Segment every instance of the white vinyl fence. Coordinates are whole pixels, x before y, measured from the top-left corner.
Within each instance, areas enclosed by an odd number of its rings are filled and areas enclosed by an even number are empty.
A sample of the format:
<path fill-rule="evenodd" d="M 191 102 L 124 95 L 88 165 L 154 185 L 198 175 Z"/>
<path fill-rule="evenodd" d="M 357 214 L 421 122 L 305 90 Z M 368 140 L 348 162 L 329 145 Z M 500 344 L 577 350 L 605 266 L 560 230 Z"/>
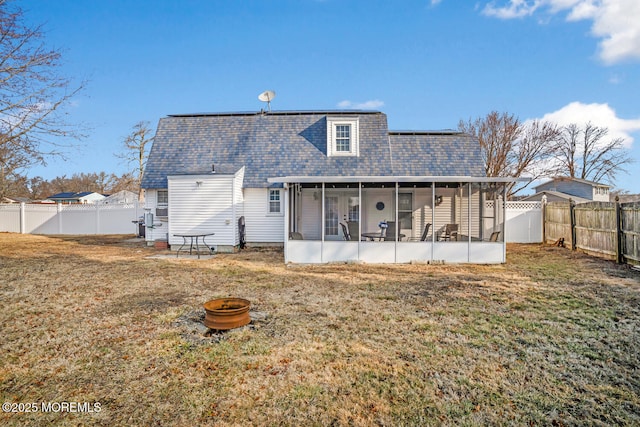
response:
<path fill-rule="evenodd" d="M 0 204 L 0 232 L 12 232 L 26 234 L 71 234 L 75 235 L 94 234 L 137 234 L 139 224 L 133 224 L 144 212 L 142 208 L 138 203 L 118 205 L 84 204 L 55 204 L 51 205 L 39 204 Z"/>
<path fill-rule="evenodd" d="M 137 234 L 138 225 L 132 223 L 145 213 L 142 207 L 136 203 L 121 205 L 102 205 L 98 204 L 70 205 L 57 204 L 53 205 L 25 204 L 0 204 L 0 232 L 10 232 L 32 234 Z M 542 202 L 507 202 L 506 211 L 506 241 L 510 243 L 542 243 Z"/>
<path fill-rule="evenodd" d="M 506 241 L 509 243 L 542 243 L 542 202 L 507 202 L 505 215 Z"/>

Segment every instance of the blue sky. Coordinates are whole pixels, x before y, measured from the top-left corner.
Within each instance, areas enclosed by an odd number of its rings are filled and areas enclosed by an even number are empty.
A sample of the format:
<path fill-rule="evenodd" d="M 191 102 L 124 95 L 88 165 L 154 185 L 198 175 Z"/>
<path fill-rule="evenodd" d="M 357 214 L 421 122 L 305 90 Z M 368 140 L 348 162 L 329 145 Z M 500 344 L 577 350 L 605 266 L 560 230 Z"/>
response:
<path fill-rule="evenodd" d="M 459 120 L 483 116 L 492 110 L 512 112 L 523 120 L 545 118 L 562 124 L 591 122 L 610 128 L 610 135 L 624 137 L 636 164 L 618 178 L 617 187 L 640 194 L 640 181 L 633 169 L 640 165 L 640 4 L 637 0 L 523 0 L 501 1 L 417 0 L 390 1 L 310 0 L 213 1 L 199 0 L 163 1 L 18 0 L 29 23 L 43 23 L 48 45 L 64 50 L 64 73 L 78 81 L 88 79 L 87 89 L 69 108 L 70 119 L 90 126 L 89 137 L 66 161 L 53 161 L 45 168 L 34 168 L 28 175 L 48 178 L 82 172 L 122 173 L 130 168 L 114 156 L 134 124 L 144 119 L 155 127 L 160 117 L 176 113 L 236 111 L 256 111 L 264 106 L 256 96 L 268 88 L 277 93 L 272 110 L 301 110 L 353 108 L 375 109 L 386 112 L 391 130 L 424 130 L 456 128 Z"/>

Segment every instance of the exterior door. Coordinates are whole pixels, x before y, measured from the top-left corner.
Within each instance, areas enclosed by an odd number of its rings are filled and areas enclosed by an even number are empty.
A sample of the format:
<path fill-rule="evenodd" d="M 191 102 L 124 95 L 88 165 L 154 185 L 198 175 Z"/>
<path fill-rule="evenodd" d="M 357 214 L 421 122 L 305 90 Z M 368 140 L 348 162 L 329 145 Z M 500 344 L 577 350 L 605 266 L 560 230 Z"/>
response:
<path fill-rule="evenodd" d="M 400 234 L 404 234 L 405 236 L 409 237 L 413 236 L 413 193 L 410 192 L 406 193 L 399 192 L 398 195 L 398 213 Z"/>
<path fill-rule="evenodd" d="M 337 240 L 341 239 L 341 234 L 339 222 L 340 222 L 339 197 L 338 195 L 325 195 L 325 209 L 324 228 L 325 240 Z"/>
<path fill-rule="evenodd" d="M 325 211 L 324 226 L 325 240 L 344 240 L 343 230 L 339 223 L 346 224 L 350 221 L 358 221 L 360 213 L 359 211 L 360 207 L 358 195 L 352 191 L 333 191 L 325 196 Z M 353 236 L 354 240 L 358 240 L 358 236 Z"/>

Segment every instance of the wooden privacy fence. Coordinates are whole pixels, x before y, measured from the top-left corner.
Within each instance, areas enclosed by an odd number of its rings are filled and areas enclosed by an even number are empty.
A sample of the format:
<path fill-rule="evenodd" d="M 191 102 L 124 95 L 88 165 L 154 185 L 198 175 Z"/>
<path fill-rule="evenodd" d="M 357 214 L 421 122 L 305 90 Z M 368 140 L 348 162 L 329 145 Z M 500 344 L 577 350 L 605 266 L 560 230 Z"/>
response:
<path fill-rule="evenodd" d="M 563 239 L 565 245 L 570 246 L 572 250 L 579 249 L 615 260 L 620 263 L 640 264 L 640 202 L 621 204 L 617 202 L 591 202 L 579 204 L 572 202 L 554 202 L 543 204 L 543 242 L 555 242 Z"/>

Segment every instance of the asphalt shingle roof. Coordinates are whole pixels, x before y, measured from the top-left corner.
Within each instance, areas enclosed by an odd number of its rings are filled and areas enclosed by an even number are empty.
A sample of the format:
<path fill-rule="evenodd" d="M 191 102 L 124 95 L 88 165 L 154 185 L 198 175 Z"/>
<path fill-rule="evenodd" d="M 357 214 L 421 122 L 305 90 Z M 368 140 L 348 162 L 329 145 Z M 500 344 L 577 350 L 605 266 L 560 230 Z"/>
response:
<path fill-rule="evenodd" d="M 386 115 L 380 112 L 362 111 L 303 111 L 305 112 L 230 113 L 168 116 L 160 120 L 142 182 L 142 188 L 167 188 L 167 176 L 174 175 L 210 173 L 213 164 L 217 173 L 233 173 L 245 166 L 244 187 L 269 187 L 268 178 L 282 176 L 485 176 L 477 140 L 469 136 L 455 132 L 389 132 Z M 359 141 L 360 157 L 327 157 L 327 116 L 332 117 L 359 117 Z"/>

